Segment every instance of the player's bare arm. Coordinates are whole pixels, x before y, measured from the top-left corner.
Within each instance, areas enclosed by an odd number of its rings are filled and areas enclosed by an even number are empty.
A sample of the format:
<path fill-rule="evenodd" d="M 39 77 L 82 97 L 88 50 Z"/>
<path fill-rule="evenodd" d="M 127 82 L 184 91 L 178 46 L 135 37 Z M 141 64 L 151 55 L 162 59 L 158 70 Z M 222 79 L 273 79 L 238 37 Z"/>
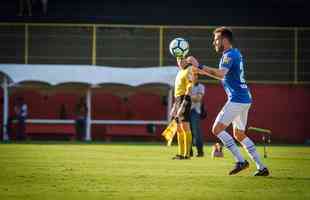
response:
<path fill-rule="evenodd" d="M 173 106 L 169 114 L 169 116 L 171 119 L 175 117 L 177 112 L 176 106 L 174 103 Z"/>
<path fill-rule="evenodd" d="M 203 65 L 199 67 L 202 69 L 199 70 L 199 74 L 200 73 L 204 75 L 206 75 L 219 80 L 223 80 L 228 71 L 229 70 L 225 68 L 219 69 Z"/>
<path fill-rule="evenodd" d="M 220 69 L 207 66 L 203 65 L 199 65 L 199 64 L 196 58 L 192 56 L 190 56 L 187 58 L 187 62 L 192 64 L 193 66 L 193 71 L 196 73 L 209 76 L 209 77 L 214 78 L 220 80 L 224 79 L 224 77 L 228 71 L 228 69 L 224 68 Z"/>

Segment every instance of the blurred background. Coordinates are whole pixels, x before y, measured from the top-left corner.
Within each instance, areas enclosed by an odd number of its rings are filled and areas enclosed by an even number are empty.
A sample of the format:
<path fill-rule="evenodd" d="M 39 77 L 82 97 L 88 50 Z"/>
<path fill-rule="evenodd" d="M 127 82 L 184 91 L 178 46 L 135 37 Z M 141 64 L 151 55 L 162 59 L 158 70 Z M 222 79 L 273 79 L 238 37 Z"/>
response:
<path fill-rule="evenodd" d="M 302 0 L 222 1 L 149 1 L 135 0 L 131 1 L 111 0 L 66 1 L 56 0 L 20 0 L 8 1 L 2 0 L 0 8 L 0 63 L 29 64 L 57 64 L 92 65 L 118 67 L 160 67 L 175 65 L 175 60 L 169 53 L 168 44 L 175 37 L 185 37 L 190 42 L 190 54 L 194 55 L 203 63 L 216 67 L 219 57 L 212 48 L 212 32 L 216 26 L 231 26 L 235 36 L 235 47 L 240 49 L 245 59 L 246 67 L 246 78 L 250 85 L 254 98 L 254 102 L 249 118 L 249 125 L 265 128 L 272 130 L 274 142 L 285 143 L 310 143 L 310 126 L 308 122 L 310 95 L 309 85 L 310 81 L 310 19 L 308 14 L 309 2 Z M 115 100 L 107 91 L 94 93 L 94 101 L 101 99 L 111 99 L 111 102 L 120 101 L 126 111 L 117 116 L 110 110 L 92 111 L 98 119 L 115 119 L 138 120 L 153 119 L 166 120 L 167 97 L 165 93 L 156 93 L 157 97 L 151 96 L 153 88 L 148 91 L 134 92 L 127 95 L 119 95 L 114 89 L 110 91 L 121 100 Z M 59 107 L 62 101 L 70 107 L 78 101 L 80 94 L 70 100 L 70 93 L 40 92 L 36 98 L 28 93 L 38 93 L 39 90 L 12 88 L 10 95 L 11 103 L 16 96 L 27 96 L 30 117 L 53 119 L 57 118 L 58 109 L 49 109 L 45 105 L 51 105 L 54 97 Z M 202 123 L 206 141 L 215 141 L 210 132 L 210 128 L 216 115 L 226 98 L 221 86 L 214 81 L 206 78 L 200 78 L 206 86 L 207 93 L 204 100 L 208 108 L 209 116 Z M 101 126 L 93 128 L 94 138 L 105 139 L 104 135 L 109 128 Z M 157 99 L 154 108 L 158 113 L 149 114 L 148 98 Z M 133 93 L 141 103 L 134 107 L 129 103 Z M 154 133 L 152 139 L 160 140 L 161 125 Z M 140 127 L 132 131 L 147 132 L 140 135 L 148 135 L 149 127 L 144 129 Z M 123 127 L 115 132 L 130 132 L 129 128 Z M 37 101 L 44 105 L 39 109 L 35 109 Z M 72 107 L 68 118 L 74 118 Z M 261 135 L 253 135 L 259 142 Z M 10 112 L 14 111 L 12 102 Z M 135 90 L 130 87 L 124 90 Z"/>

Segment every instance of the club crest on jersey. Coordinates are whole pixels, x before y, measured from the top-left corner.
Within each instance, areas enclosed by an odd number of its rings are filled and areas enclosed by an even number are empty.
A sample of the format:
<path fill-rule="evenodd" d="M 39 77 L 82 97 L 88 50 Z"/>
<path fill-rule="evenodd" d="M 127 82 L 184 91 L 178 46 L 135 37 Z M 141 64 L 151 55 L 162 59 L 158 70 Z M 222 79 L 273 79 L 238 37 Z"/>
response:
<path fill-rule="evenodd" d="M 228 64 L 230 62 L 231 58 L 227 56 L 224 56 L 223 59 L 223 64 Z"/>

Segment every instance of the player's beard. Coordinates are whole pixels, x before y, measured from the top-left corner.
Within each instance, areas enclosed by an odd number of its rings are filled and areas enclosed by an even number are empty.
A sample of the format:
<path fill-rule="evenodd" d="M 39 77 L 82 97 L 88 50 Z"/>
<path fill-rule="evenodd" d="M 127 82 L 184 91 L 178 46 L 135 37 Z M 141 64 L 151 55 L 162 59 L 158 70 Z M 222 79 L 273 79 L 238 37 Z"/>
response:
<path fill-rule="evenodd" d="M 224 49 L 224 45 L 222 43 L 216 46 L 215 47 L 215 51 L 218 53 L 223 53 Z"/>

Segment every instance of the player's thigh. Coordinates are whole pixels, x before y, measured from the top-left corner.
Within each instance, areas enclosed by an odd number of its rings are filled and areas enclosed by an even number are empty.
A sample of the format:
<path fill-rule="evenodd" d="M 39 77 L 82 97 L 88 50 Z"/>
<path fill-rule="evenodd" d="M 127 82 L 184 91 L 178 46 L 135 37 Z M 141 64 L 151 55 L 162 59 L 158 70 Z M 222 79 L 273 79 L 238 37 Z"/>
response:
<path fill-rule="evenodd" d="M 183 132 L 183 130 L 181 124 L 182 123 L 177 123 L 177 132 L 178 134 Z"/>
<path fill-rule="evenodd" d="M 177 97 L 175 100 L 173 107 L 174 108 L 174 112 L 172 113 L 172 117 L 176 117 L 175 116 L 180 108 L 182 101 L 181 97 Z"/>
<path fill-rule="evenodd" d="M 213 125 L 212 130 L 213 133 L 216 134 L 221 131 L 222 128 L 223 130 L 232 123 L 235 118 L 239 115 L 240 115 L 240 111 L 238 108 L 238 104 L 228 101 L 223 107 L 222 109 L 217 116 Z"/>
<path fill-rule="evenodd" d="M 237 141 L 241 142 L 243 139 L 247 137 L 245 134 L 245 130 L 242 128 L 236 128 L 239 127 L 243 127 L 243 125 L 239 125 L 243 123 L 240 123 L 240 117 L 237 117 L 233 122 L 233 127 L 234 137 Z"/>
<path fill-rule="evenodd" d="M 182 121 L 180 124 L 181 127 L 183 131 L 187 132 L 190 131 L 190 123 L 185 121 Z"/>
<path fill-rule="evenodd" d="M 247 123 L 248 118 L 248 114 L 251 104 L 239 104 L 238 106 L 239 114 L 234 118 L 232 124 L 233 122 L 233 129 L 237 129 L 243 131 L 245 131 Z"/>
<path fill-rule="evenodd" d="M 249 109 L 251 105 L 252 104 L 244 104 L 240 106 L 241 111 L 242 110 L 238 116 L 234 119 L 232 123 L 233 123 L 233 130 L 235 139 L 239 140 L 237 141 L 241 141 L 246 137 L 248 137 L 245 134 L 246 124 L 247 126 L 248 115 Z"/>
<path fill-rule="evenodd" d="M 191 106 L 191 102 L 188 102 L 183 109 L 183 112 L 181 113 L 180 120 L 181 122 L 185 122 L 189 124 L 190 122 L 190 118 Z M 185 99 L 183 99 L 182 104 L 184 100 Z"/>

